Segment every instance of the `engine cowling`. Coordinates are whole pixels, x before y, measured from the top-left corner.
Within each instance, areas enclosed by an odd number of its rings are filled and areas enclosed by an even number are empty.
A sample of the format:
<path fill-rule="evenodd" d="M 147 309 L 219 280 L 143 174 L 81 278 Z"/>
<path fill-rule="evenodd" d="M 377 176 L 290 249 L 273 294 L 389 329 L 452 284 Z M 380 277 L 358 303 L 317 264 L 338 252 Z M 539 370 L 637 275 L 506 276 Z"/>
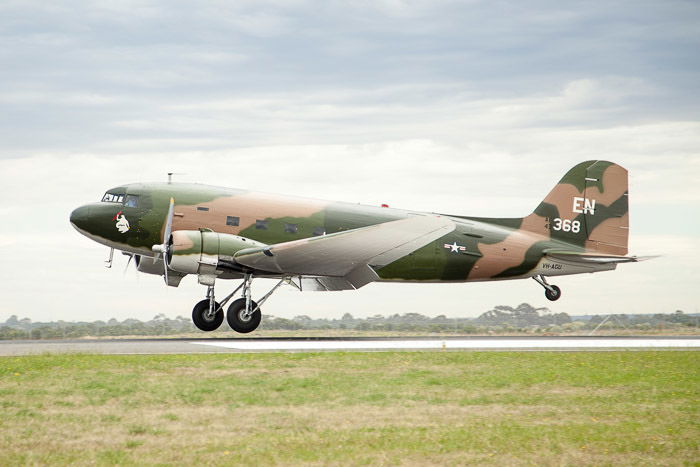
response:
<path fill-rule="evenodd" d="M 164 267 L 163 260 L 158 258 L 139 255 L 134 255 L 134 260 L 137 270 L 142 273 L 151 274 L 160 276 L 164 276 Z M 176 272 L 173 272 L 167 276 L 167 281 L 168 285 L 175 287 L 179 286 L 180 283 L 185 274 L 181 274 Z"/>
<path fill-rule="evenodd" d="M 268 245 L 245 237 L 228 234 L 219 233 L 208 230 L 181 230 L 173 232 L 171 237 L 172 245 L 167 259 L 169 268 L 175 271 L 185 274 L 198 274 L 203 275 L 216 273 L 234 265 L 233 256 L 238 251 L 249 248 L 264 247 Z"/>

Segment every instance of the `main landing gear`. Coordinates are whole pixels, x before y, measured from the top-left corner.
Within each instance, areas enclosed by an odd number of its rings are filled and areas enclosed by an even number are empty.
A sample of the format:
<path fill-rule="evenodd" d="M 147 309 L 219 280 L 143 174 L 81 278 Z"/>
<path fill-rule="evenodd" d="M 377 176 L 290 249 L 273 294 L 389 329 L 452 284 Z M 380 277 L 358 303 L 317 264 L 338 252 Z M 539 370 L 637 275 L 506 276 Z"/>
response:
<path fill-rule="evenodd" d="M 545 296 L 548 300 L 553 301 L 558 300 L 561 296 L 561 289 L 557 286 L 548 284 L 544 276 L 540 275 L 538 276 L 533 276 L 533 279 L 545 288 Z"/>
<path fill-rule="evenodd" d="M 252 274 L 246 274 L 242 283 L 220 303 L 215 300 L 213 285 L 207 287 L 207 298 L 197 303 L 193 309 L 192 316 L 193 322 L 198 329 L 209 332 L 218 329 L 224 318 L 224 307 L 238 291 L 242 289 L 242 298 L 234 300 L 228 308 L 226 316 L 229 326 L 235 331 L 241 333 L 248 333 L 254 331 L 259 325 L 261 321 L 261 305 L 285 282 L 286 278 L 281 279 L 258 303 L 251 299 Z"/>

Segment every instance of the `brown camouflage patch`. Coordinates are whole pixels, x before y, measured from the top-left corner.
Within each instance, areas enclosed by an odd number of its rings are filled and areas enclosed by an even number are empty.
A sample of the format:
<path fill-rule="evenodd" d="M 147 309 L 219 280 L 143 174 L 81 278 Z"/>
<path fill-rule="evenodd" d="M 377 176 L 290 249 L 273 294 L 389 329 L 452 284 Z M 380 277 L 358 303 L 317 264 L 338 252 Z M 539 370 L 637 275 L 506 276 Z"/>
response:
<path fill-rule="evenodd" d="M 573 213 L 573 199 L 576 197 L 582 197 L 584 194 L 571 184 L 566 183 L 564 184 L 558 184 L 546 197 L 543 202 L 555 206 L 557 209 L 559 216 L 564 219 L 571 219 L 577 215 Z"/>
<path fill-rule="evenodd" d="M 180 251 L 187 251 L 193 249 L 195 246 L 195 244 L 190 237 L 183 231 L 174 231 L 172 235 L 173 239 L 172 250 L 175 254 Z"/>
<path fill-rule="evenodd" d="M 534 213 L 524 218 L 522 224 L 520 228 L 526 232 L 530 232 L 546 237 L 550 237 L 550 231 L 547 227 L 548 222 L 547 218 L 538 215 Z"/>
<path fill-rule="evenodd" d="M 518 266 L 524 262 L 526 253 L 530 247 L 539 241 L 547 239 L 535 234 L 531 234 L 520 231 L 515 231 L 503 241 L 493 244 L 479 244 L 479 250 L 483 256 L 477 260 L 474 266 L 469 273 L 468 280 L 486 279 L 494 277 L 511 268 Z"/>
<path fill-rule="evenodd" d="M 605 169 L 602 179 L 604 190 L 602 193 L 597 186 L 587 186 L 585 193 L 585 197 L 591 199 L 595 199 L 597 203 L 607 206 L 611 205 L 627 192 L 628 188 L 628 174 L 627 170 L 618 165 L 614 164 Z"/>
<path fill-rule="evenodd" d="M 324 201 L 281 196 L 263 193 L 248 192 L 239 195 L 223 197 L 196 205 L 178 205 L 176 200 L 173 230 L 195 230 L 205 227 L 221 233 L 236 234 L 256 224 L 256 220 L 261 220 L 269 218 L 296 217 L 309 217 L 327 207 L 330 203 Z M 227 216 L 239 217 L 239 226 L 226 225 Z"/>

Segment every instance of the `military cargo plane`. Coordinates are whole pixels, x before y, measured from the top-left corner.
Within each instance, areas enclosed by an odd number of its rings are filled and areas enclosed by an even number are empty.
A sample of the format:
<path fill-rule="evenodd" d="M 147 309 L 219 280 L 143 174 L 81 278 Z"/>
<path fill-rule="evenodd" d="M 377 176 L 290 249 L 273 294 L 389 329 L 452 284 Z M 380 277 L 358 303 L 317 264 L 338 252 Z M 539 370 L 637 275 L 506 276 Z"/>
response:
<path fill-rule="evenodd" d="M 192 314 L 193 323 L 202 331 L 213 331 L 223 323 L 225 305 L 241 291 L 241 297 L 230 303 L 226 315 L 229 326 L 240 334 L 255 331 L 261 320 L 261 305 L 285 282 L 302 291 L 354 290 L 372 282 L 468 282 L 532 278 L 544 288 L 546 298 L 553 301 L 562 297 L 560 288 L 547 282 L 546 277 L 613 270 L 620 263 L 639 261 L 643 258 L 627 256 L 629 227 L 628 202 L 628 172 L 613 162 L 592 160 L 581 163 L 572 168 L 530 215 L 520 218 L 487 218 L 424 212 L 284 196 L 196 184 L 172 183 L 134 183 L 107 190 L 100 202 L 84 205 L 71 212 L 70 223 L 83 235 L 110 248 L 110 265 L 115 248 L 132 257 L 139 271 L 163 276 L 166 284 L 177 288 L 184 275 L 196 275 L 199 283 L 207 287 L 206 298 L 195 305 Z M 275 278 L 279 282 L 257 302 L 250 297 L 253 278 Z M 217 280 L 240 279 L 242 283 L 219 303 L 215 298 L 214 289 Z"/>

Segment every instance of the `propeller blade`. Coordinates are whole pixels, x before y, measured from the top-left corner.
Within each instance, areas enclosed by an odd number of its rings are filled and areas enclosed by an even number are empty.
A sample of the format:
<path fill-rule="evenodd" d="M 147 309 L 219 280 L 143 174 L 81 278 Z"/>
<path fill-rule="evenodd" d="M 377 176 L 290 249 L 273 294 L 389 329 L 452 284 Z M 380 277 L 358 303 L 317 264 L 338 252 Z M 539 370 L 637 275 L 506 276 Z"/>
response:
<path fill-rule="evenodd" d="M 158 259 L 163 255 L 164 273 L 164 278 L 167 285 L 168 283 L 168 258 L 170 250 L 170 239 L 172 231 L 173 218 L 174 214 L 174 198 L 170 198 L 168 213 L 166 218 L 162 244 L 157 244 L 152 246 L 152 251 L 156 253 L 155 258 Z"/>
<path fill-rule="evenodd" d="M 168 258 L 170 250 L 170 239 L 172 230 L 172 226 L 174 213 L 174 198 L 171 197 L 170 200 L 168 214 L 167 218 L 164 232 L 163 245 L 163 249 L 164 279 L 167 286 L 168 282 Z"/>
<path fill-rule="evenodd" d="M 171 197 L 170 200 L 168 214 L 166 220 L 165 230 L 164 233 L 163 244 L 167 247 L 172 231 L 172 227 L 174 212 L 174 198 Z"/>
<path fill-rule="evenodd" d="M 124 277 L 125 276 L 129 268 L 131 262 L 135 255 L 131 254 L 127 254 L 129 257 L 123 272 Z"/>

